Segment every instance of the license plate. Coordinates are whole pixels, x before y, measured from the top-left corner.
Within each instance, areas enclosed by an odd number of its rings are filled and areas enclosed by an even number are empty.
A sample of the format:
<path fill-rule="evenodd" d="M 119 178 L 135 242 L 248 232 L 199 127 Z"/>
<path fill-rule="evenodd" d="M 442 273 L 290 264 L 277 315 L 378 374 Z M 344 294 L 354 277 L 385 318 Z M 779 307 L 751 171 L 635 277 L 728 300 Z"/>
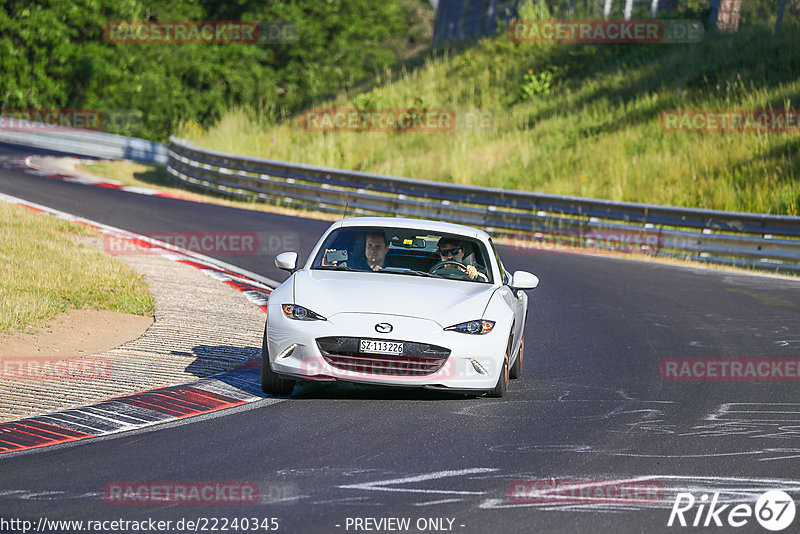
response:
<path fill-rule="evenodd" d="M 360 342 L 360 352 L 365 353 L 400 355 L 403 353 L 404 343 L 400 342 L 393 342 L 378 340 L 370 340 L 362 339 Z"/>

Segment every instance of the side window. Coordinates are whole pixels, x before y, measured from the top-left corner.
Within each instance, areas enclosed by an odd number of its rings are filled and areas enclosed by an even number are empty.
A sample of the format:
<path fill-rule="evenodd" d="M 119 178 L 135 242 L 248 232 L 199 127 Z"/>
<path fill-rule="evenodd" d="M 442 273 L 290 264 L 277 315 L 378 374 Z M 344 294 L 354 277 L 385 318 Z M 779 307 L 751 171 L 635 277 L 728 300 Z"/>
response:
<path fill-rule="evenodd" d="M 510 284 L 510 277 L 506 271 L 498 254 L 494 244 L 490 238 L 489 240 L 492 251 L 494 255 L 500 270 L 502 282 L 504 284 Z"/>
<path fill-rule="evenodd" d="M 323 263 L 324 254 L 326 249 L 338 250 L 347 252 L 349 257 L 347 261 L 342 261 L 341 265 L 346 266 L 357 267 L 362 260 L 365 246 L 363 232 L 359 230 L 345 229 L 340 228 L 331 233 L 320 248 L 313 264 L 311 268 L 320 268 Z"/>

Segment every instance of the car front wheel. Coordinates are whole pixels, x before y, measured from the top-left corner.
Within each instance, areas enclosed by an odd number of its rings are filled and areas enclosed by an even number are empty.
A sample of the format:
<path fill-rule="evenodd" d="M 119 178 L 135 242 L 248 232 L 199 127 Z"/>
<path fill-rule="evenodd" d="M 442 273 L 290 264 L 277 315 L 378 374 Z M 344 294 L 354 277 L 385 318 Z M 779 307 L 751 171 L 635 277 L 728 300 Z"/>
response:
<path fill-rule="evenodd" d="M 268 350 L 267 335 L 267 330 L 265 326 L 264 338 L 263 338 L 261 358 L 261 385 L 263 393 L 278 396 L 287 396 L 291 394 L 296 381 L 282 378 L 272 371 L 270 363 L 270 359 Z"/>
<path fill-rule="evenodd" d="M 512 344 L 510 338 L 505 354 L 501 371 L 497 383 L 494 388 L 489 394 L 489 396 L 498 398 L 506 396 L 509 380 L 509 362 Z"/>
<path fill-rule="evenodd" d="M 510 368 L 509 377 L 512 379 L 516 379 L 520 378 L 521 374 L 521 370 L 523 361 L 524 343 L 524 332 L 520 342 L 520 346 L 518 356 L 514 363 Z"/>

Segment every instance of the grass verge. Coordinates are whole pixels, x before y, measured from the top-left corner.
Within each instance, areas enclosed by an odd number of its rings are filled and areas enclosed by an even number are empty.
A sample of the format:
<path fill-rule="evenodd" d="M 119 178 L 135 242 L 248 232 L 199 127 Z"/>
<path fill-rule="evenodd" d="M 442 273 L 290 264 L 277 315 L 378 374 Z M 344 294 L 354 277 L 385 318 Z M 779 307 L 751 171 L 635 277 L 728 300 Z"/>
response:
<path fill-rule="evenodd" d="M 363 111 L 397 108 L 421 110 L 449 109 L 455 111 L 457 128 L 449 132 L 385 132 L 311 131 L 300 115 L 275 123 L 247 109 L 232 110 L 206 132 L 195 123 L 185 123 L 177 134 L 200 147 L 245 155 L 423 179 L 615 200 L 733 211 L 800 215 L 800 137 L 795 133 L 670 133 L 661 126 L 661 113 L 668 110 L 789 110 L 800 106 L 800 33 L 752 28 L 731 34 L 709 33 L 697 44 L 516 44 L 506 34 L 455 50 L 433 51 L 415 68 L 384 72 L 357 89 L 344 92 L 317 107 L 357 109 Z M 474 119 L 459 126 L 459 116 Z"/>
<path fill-rule="evenodd" d="M 0 202 L 0 283 L 0 332 L 15 328 L 21 330 L 73 308 L 84 309 L 90 308 L 115 311 L 145 316 L 154 314 L 155 302 L 144 279 L 121 261 L 89 246 L 75 242 L 82 238 L 98 236 L 93 229 L 5 202 Z"/>

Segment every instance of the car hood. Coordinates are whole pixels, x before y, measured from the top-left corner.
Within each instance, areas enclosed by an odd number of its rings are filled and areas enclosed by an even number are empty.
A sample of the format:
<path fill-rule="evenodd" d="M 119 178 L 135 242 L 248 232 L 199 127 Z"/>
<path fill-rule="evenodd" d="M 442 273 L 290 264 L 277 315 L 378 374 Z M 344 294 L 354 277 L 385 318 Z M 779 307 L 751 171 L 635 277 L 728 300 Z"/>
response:
<path fill-rule="evenodd" d="M 294 274 L 294 297 L 296 303 L 328 318 L 340 313 L 372 313 L 415 317 L 432 320 L 444 327 L 481 318 L 495 289 L 493 285 L 474 282 L 439 279 L 400 274 L 343 272 L 315 270 L 303 270 Z"/>

